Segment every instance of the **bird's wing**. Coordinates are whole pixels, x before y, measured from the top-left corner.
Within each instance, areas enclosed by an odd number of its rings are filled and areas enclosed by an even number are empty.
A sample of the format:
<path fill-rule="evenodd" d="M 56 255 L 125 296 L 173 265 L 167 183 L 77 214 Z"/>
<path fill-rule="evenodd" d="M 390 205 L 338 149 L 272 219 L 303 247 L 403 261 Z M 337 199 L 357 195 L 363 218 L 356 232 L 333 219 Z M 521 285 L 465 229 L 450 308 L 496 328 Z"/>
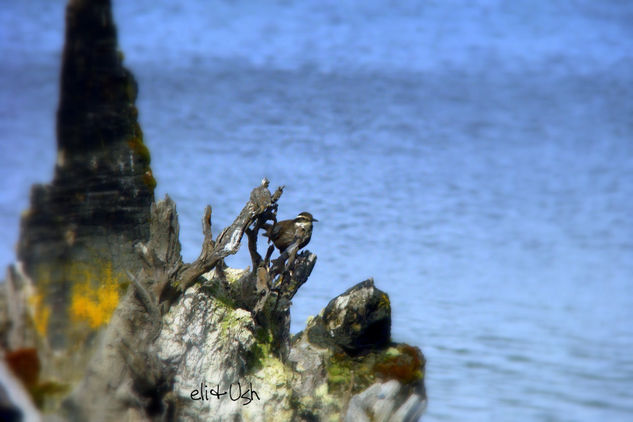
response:
<path fill-rule="evenodd" d="M 270 237 L 271 231 L 271 230 L 273 227 L 274 226 L 268 223 L 264 223 L 262 226 L 263 230 L 264 228 L 264 233 L 262 233 L 263 236 Z"/>
<path fill-rule="evenodd" d="M 269 232 L 269 238 L 273 240 L 278 238 L 280 236 L 280 232 L 281 228 L 280 225 L 274 225 L 270 231 Z"/>

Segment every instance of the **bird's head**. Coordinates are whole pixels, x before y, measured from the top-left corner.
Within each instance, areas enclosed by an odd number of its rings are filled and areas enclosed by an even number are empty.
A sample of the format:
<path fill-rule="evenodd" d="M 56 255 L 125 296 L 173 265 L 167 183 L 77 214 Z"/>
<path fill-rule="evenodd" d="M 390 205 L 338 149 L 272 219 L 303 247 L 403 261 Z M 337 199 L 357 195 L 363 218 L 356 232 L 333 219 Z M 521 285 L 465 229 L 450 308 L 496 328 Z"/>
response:
<path fill-rule="evenodd" d="M 318 220 L 313 217 L 309 212 L 300 212 L 294 220 L 297 222 L 302 222 L 307 223 L 318 222 Z"/>

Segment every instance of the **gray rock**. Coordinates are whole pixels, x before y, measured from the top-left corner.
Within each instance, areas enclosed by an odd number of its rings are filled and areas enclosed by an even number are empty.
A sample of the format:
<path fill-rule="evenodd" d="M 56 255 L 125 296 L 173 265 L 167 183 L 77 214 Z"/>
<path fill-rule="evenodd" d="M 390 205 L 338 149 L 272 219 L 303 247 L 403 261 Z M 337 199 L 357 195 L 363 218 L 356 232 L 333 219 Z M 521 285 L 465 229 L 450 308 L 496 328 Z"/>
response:
<path fill-rule="evenodd" d="M 424 358 L 418 348 L 402 344 L 390 343 L 390 309 L 388 296 L 374 286 L 373 280 L 367 280 L 354 286 L 331 301 L 316 317 L 309 320 L 305 331 L 294 337 L 288 360 L 297 376 L 293 385 L 295 393 L 301 397 L 315 396 L 314 400 L 298 400 L 299 406 L 307 419 L 323 420 L 342 413 L 347 421 L 414 421 L 420 417 L 426 403 L 424 383 Z"/>
<path fill-rule="evenodd" d="M 318 347 L 306 341 L 300 341 L 291 348 L 288 358 L 288 362 L 297 375 L 294 385 L 294 389 L 298 395 L 303 396 L 311 395 L 315 390 L 327 380 L 326 365 L 327 350 Z"/>
<path fill-rule="evenodd" d="M 402 422 L 417 421 L 422 414 L 426 406 L 426 397 L 418 391 L 413 391 L 397 381 L 391 380 L 387 382 L 374 384 L 361 393 L 355 395 L 351 398 L 345 418 L 346 422 L 366 421 L 383 422 Z"/>
<path fill-rule="evenodd" d="M 388 295 L 375 287 L 373 279 L 369 279 L 354 286 L 342 294 L 331 300 L 326 307 L 312 322 L 307 330 L 310 341 L 315 344 L 322 344 L 330 347 L 343 349 L 346 353 L 355 354 L 371 349 L 385 348 L 391 340 L 391 311 Z"/>

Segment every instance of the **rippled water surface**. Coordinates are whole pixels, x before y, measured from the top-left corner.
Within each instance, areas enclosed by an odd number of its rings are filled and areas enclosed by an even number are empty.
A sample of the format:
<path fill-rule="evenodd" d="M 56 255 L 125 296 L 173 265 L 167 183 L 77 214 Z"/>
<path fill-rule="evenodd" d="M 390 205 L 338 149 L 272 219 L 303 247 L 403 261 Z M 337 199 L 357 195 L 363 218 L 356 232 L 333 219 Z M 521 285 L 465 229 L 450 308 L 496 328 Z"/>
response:
<path fill-rule="evenodd" d="M 627 421 L 633 417 L 633 109 L 633 5 L 620 1 L 479 1 L 361 2 L 164 2 L 114 1 L 122 50 L 140 85 L 139 116 L 152 154 L 159 198 L 169 192 L 179 207 L 184 258 L 195 259 L 201 242 L 200 220 L 205 204 L 213 204 L 215 232 L 231 222 L 263 175 L 286 187 L 278 213 L 285 218 L 307 209 L 320 219 L 309 248 L 319 255 L 313 275 L 294 300 L 292 330 L 297 331 L 334 296 L 369 276 L 392 297 L 394 339 L 419 345 L 427 357 L 428 421 L 475 421 Z M 63 1 L 35 0 L 23 2 L 1 1 L 0 15 L 0 206 L 1 264 L 12 262 L 20 212 L 28 206 L 29 185 L 51 179 L 54 159 L 54 116 L 63 28 Z M 245 250 L 228 263 L 235 266 L 249 265 Z"/>

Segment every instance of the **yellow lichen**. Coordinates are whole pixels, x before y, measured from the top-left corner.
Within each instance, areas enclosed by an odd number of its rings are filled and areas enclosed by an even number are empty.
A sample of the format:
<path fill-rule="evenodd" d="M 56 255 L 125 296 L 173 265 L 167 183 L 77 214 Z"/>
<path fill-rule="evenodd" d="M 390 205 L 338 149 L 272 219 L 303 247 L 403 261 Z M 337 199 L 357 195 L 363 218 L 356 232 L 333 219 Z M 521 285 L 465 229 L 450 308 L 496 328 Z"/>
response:
<path fill-rule="evenodd" d="M 48 321 L 51 313 L 50 307 L 44 304 L 44 296 L 40 293 L 36 293 L 29 298 L 29 303 L 32 309 L 33 315 L 33 321 L 35 328 L 37 332 L 40 336 L 45 336 L 47 331 Z"/>
<path fill-rule="evenodd" d="M 378 306 L 381 309 L 390 309 L 390 301 L 388 295 L 384 293 L 382 293 L 380 297 L 379 303 Z"/>
<path fill-rule="evenodd" d="M 71 319 L 76 322 L 86 322 L 93 330 L 108 323 L 119 302 L 119 296 L 120 284 L 118 278 L 113 275 L 111 263 L 107 263 L 96 272 L 90 269 L 86 266 L 77 266 L 76 271 L 77 276 L 76 281 L 72 289 L 70 309 L 69 307 Z"/>

